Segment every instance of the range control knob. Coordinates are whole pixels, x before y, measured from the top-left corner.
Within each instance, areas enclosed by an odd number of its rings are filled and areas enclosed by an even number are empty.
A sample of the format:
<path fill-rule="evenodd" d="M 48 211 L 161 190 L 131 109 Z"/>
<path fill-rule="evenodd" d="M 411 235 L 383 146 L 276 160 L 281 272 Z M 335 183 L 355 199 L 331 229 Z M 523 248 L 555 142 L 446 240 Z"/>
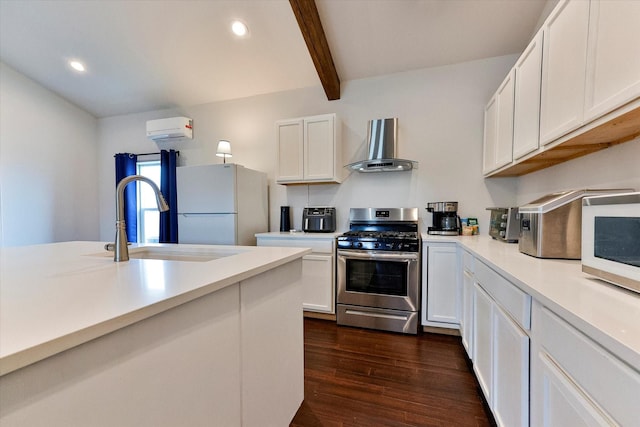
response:
<path fill-rule="evenodd" d="M 377 242 L 374 243 L 374 248 L 376 248 L 376 249 L 380 247 L 380 244 Z"/>
<path fill-rule="evenodd" d="M 359 242 L 355 245 L 359 248 L 362 248 L 363 244 L 360 242 Z"/>

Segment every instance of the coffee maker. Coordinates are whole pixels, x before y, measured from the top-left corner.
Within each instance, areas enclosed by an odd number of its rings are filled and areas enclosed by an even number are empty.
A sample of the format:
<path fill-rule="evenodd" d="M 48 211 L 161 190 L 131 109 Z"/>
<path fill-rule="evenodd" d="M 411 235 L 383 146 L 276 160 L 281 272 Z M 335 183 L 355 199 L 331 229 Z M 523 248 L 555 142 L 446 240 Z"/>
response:
<path fill-rule="evenodd" d="M 461 228 L 460 219 L 457 214 L 458 206 L 458 202 L 433 202 L 427 204 L 427 211 L 433 213 L 433 218 L 432 220 L 433 226 L 428 227 L 427 234 L 438 235 L 456 235 L 460 234 Z"/>

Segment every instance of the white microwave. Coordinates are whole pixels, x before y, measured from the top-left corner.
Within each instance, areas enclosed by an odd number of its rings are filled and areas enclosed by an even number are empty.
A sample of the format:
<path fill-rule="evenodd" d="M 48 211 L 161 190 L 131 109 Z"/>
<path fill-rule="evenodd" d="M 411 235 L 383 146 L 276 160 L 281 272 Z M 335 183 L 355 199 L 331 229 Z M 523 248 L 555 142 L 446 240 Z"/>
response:
<path fill-rule="evenodd" d="M 582 271 L 622 287 L 640 293 L 640 192 L 587 197 L 583 199 L 582 214 Z"/>

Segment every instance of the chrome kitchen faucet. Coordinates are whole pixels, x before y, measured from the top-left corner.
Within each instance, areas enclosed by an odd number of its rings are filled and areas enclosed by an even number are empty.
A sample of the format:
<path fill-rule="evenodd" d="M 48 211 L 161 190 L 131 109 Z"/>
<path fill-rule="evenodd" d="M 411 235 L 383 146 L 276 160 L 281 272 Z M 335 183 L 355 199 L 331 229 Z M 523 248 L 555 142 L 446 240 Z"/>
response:
<path fill-rule="evenodd" d="M 151 186 L 155 193 L 158 208 L 160 212 L 168 211 L 169 207 L 161 192 L 155 183 L 148 178 L 140 175 L 132 175 L 122 179 L 118 184 L 116 190 L 116 235 L 114 247 L 114 262 L 129 261 L 128 243 L 124 215 L 124 190 L 127 184 L 137 180 L 145 182 Z M 106 248 L 111 245 L 107 245 Z"/>

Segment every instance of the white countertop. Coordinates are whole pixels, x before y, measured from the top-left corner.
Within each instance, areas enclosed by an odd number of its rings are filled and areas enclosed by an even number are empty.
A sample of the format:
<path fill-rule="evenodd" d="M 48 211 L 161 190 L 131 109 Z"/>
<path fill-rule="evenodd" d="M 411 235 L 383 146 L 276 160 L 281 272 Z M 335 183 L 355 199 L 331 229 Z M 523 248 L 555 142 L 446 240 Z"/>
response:
<path fill-rule="evenodd" d="M 549 308 L 636 369 L 640 371 L 640 294 L 623 289 L 583 273 L 580 261 L 536 258 L 519 252 L 518 245 L 495 240 L 487 236 L 464 236 L 444 237 L 422 234 L 423 243 L 455 242 L 497 271 L 501 275 Z"/>
<path fill-rule="evenodd" d="M 298 239 L 316 239 L 321 240 L 334 239 L 344 233 L 343 232 L 317 233 L 305 232 L 299 231 L 293 232 L 271 232 L 259 233 L 255 235 L 258 238 L 275 238 Z"/>
<path fill-rule="evenodd" d="M 112 254 L 106 254 L 101 242 L 67 242 L 43 245 L 7 248 L 0 248 L 0 375 L 2 375 L 204 295 L 274 268 L 310 253 L 309 249 L 190 245 L 154 245 L 177 250 L 237 252 L 236 254 L 205 262 L 172 261 L 153 259 L 132 259 L 127 262 L 114 263 Z"/>

